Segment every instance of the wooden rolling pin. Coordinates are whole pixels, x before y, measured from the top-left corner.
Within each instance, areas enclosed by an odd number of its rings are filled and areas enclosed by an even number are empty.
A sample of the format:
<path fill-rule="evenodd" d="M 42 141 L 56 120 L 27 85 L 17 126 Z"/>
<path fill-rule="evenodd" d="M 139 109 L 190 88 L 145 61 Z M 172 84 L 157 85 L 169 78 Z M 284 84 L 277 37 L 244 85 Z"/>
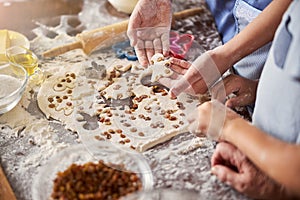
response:
<path fill-rule="evenodd" d="M 1 165 L 0 166 L 0 200 L 16 200 L 16 198 L 12 189 L 11 188 L 3 171 Z"/>
<path fill-rule="evenodd" d="M 83 49 L 84 53 L 88 55 L 89 54 L 94 50 L 99 47 L 107 40 L 117 36 L 121 33 L 126 31 L 127 29 L 128 24 L 128 20 L 126 20 L 121 22 L 106 26 L 89 31 L 81 33 L 76 35 L 77 40 L 76 42 L 57 47 L 44 52 L 43 55 L 45 57 L 53 57 L 75 49 Z M 178 20 L 182 19 L 199 14 L 203 12 L 205 8 L 203 7 L 199 7 L 197 8 L 189 9 L 174 13 L 173 18 L 173 19 Z M 113 43 L 116 40 L 112 40 Z"/>

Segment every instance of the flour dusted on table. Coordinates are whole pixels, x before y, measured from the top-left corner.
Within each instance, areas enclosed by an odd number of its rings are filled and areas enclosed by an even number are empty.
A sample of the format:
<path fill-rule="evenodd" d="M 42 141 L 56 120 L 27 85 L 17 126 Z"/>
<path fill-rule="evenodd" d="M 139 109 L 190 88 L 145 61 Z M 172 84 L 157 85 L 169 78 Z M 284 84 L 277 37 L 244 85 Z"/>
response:
<path fill-rule="evenodd" d="M 157 54 L 152 58 L 153 62 L 148 69 L 132 71 L 136 63 L 128 62 L 121 60 L 91 61 L 93 62 L 82 64 L 78 63 L 71 66 L 64 67 L 45 81 L 42 86 L 38 94 L 38 105 L 48 118 L 52 118 L 60 121 L 65 124 L 66 128 L 79 133 L 81 141 L 100 140 L 107 140 L 113 143 L 121 144 L 128 148 L 142 152 L 156 145 L 164 142 L 179 134 L 187 131 L 188 123 L 186 119 L 187 113 L 196 108 L 199 103 L 199 99 L 182 93 L 177 99 L 171 99 L 166 88 L 161 85 L 143 85 L 141 79 L 147 75 L 151 76 L 151 80 L 156 82 L 159 78 L 169 76 L 173 73 L 168 67 L 169 61 L 164 58 L 161 54 Z M 102 71 L 99 75 L 94 76 L 95 72 L 90 73 L 85 69 Z"/>

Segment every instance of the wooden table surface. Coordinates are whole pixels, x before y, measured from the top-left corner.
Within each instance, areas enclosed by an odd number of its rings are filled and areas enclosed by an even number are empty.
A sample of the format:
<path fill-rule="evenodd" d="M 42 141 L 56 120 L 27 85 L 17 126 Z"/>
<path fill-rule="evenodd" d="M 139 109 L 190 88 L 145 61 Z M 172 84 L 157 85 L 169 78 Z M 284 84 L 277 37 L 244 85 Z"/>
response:
<path fill-rule="evenodd" d="M 2 168 L 0 164 L 0 200 L 16 200 L 16 198 L 14 193 L 5 175 L 5 173 L 4 173 Z"/>

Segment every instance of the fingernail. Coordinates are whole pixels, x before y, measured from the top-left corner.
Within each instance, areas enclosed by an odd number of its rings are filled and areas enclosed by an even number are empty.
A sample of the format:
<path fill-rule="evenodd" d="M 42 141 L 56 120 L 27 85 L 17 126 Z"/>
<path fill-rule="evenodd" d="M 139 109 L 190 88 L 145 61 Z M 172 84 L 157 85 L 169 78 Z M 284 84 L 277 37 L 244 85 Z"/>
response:
<path fill-rule="evenodd" d="M 211 169 L 211 173 L 214 174 L 218 173 L 217 172 L 217 168 L 216 167 L 212 167 Z"/>
<path fill-rule="evenodd" d="M 226 101 L 225 105 L 230 108 L 231 108 L 232 104 L 229 100 L 227 101 Z"/>
<path fill-rule="evenodd" d="M 164 50 L 163 48 L 163 55 L 165 56 L 169 56 L 169 51 L 168 50 Z"/>
<path fill-rule="evenodd" d="M 232 184 L 232 183 L 228 181 L 224 183 L 228 185 L 231 186 Z"/>
<path fill-rule="evenodd" d="M 170 89 L 169 94 L 170 98 L 172 99 L 176 99 L 177 98 L 176 95 L 175 96 L 172 90 L 173 89 Z"/>
<path fill-rule="evenodd" d="M 171 96 L 176 97 L 181 93 L 179 92 L 178 92 L 176 88 L 172 87 L 170 90 L 170 92 Z"/>

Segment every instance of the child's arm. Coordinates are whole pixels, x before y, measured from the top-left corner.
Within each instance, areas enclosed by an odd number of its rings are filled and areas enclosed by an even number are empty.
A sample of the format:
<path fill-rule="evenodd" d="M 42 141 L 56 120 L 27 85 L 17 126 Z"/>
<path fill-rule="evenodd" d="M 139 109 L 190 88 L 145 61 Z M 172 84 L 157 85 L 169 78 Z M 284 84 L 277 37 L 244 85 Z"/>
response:
<path fill-rule="evenodd" d="M 201 56 L 192 63 L 192 65 L 184 61 L 179 61 L 174 58 L 171 68 L 176 68 L 179 73 L 184 75 L 181 81 L 178 81 L 170 90 L 170 92 L 173 97 L 178 95 L 186 90 L 188 85 L 190 88 L 188 89 L 202 94 L 207 91 L 207 84 L 215 82 L 219 77 L 237 62 L 244 57 L 250 54 L 269 42 L 273 39 L 276 30 L 281 20 L 283 14 L 291 2 L 291 0 L 273 0 L 262 12 L 258 17 L 253 20 L 250 24 L 237 35 L 225 44 L 212 50 L 205 52 L 206 56 L 205 57 L 210 59 L 202 59 L 204 62 L 199 62 Z M 204 73 L 195 73 L 195 69 L 204 72 L 210 71 L 212 67 L 216 67 L 217 74 L 211 77 L 202 77 Z M 208 65 L 204 61 L 207 61 L 214 64 Z M 187 65 L 189 68 L 187 71 Z"/>
<path fill-rule="evenodd" d="M 273 0 L 256 18 L 237 35 L 232 39 L 222 46 L 215 49 L 210 52 L 211 56 L 216 63 L 222 73 L 224 72 L 234 64 L 244 57 L 250 54 L 256 50 L 269 42 L 273 39 L 275 32 L 281 20 L 284 13 L 292 1 L 290 0 Z"/>

